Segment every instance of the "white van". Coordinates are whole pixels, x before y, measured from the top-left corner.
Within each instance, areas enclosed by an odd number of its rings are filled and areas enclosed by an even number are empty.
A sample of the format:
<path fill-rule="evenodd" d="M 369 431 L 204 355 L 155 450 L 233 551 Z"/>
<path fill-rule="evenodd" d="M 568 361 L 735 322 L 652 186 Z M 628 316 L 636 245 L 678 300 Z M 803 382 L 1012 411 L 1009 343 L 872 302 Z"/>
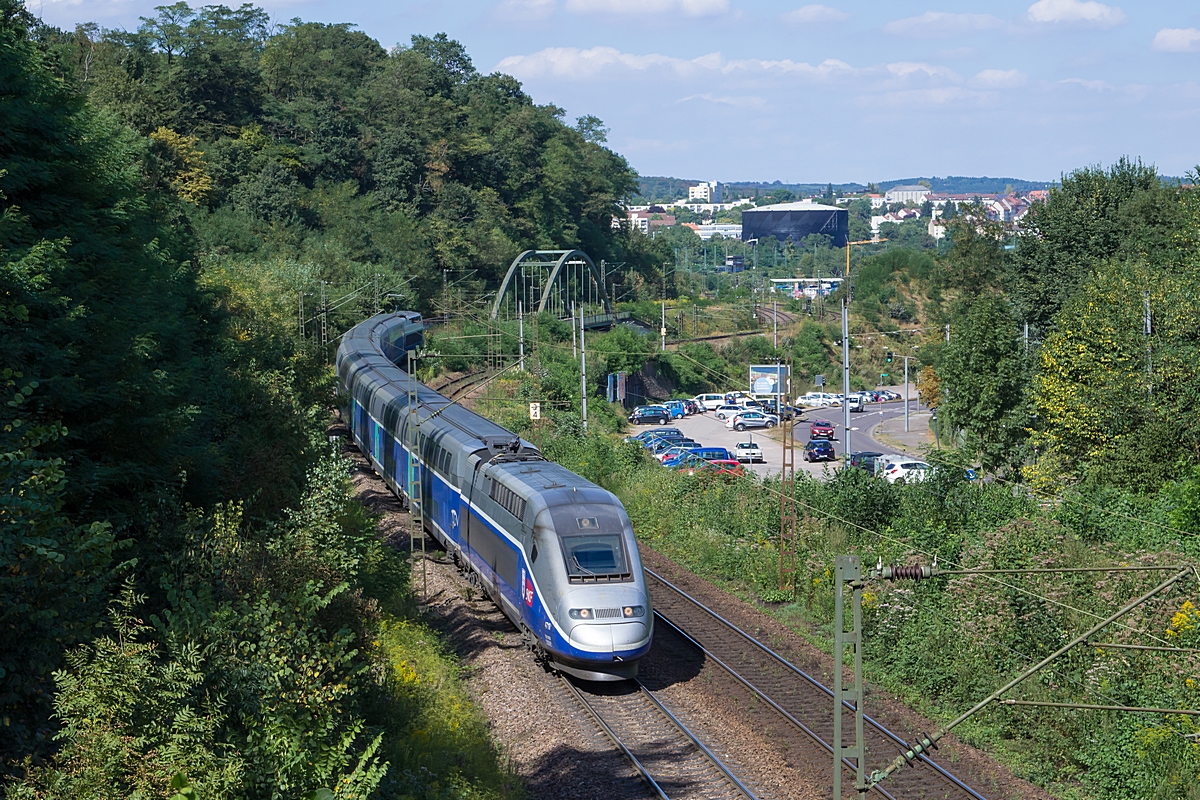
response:
<path fill-rule="evenodd" d="M 707 411 L 714 410 L 725 403 L 725 396 L 722 394 L 701 394 L 694 397 L 693 400 L 700 405 Z"/>

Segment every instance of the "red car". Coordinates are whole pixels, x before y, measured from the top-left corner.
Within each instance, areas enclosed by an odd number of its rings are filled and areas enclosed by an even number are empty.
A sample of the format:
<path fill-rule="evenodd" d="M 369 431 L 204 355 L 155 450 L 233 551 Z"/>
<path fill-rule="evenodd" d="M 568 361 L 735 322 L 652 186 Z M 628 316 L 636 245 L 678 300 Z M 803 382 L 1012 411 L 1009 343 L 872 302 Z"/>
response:
<path fill-rule="evenodd" d="M 831 441 L 835 438 L 835 429 L 831 422 L 824 420 L 813 420 L 810 429 L 810 439 L 827 439 Z"/>

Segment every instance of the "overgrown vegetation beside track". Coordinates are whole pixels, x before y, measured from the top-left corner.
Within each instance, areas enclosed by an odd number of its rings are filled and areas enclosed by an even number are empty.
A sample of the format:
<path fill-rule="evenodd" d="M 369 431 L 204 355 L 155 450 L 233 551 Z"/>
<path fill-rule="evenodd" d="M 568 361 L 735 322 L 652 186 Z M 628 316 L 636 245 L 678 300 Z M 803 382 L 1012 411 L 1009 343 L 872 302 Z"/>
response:
<path fill-rule="evenodd" d="M 1200 556 L 1195 539 L 1167 528 L 1171 508 L 1165 499 L 1126 518 L 1107 513 L 1118 497 L 1072 494 L 1048 506 L 1002 483 L 967 482 L 958 467 L 948 465 L 923 484 L 893 485 L 853 469 L 820 481 L 798 477 L 798 510 L 804 517 L 795 593 L 778 590 L 779 482 L 674 473 L 655 464 L 637 448 L 602 436 L 548 435 L 540 439 L 549 456 L 615 491 L 625 504 L 640 538 L 658 551 L 771 611 L 828 650 L 831 636 L 833 559 L 838 555 L 858 554 L 866 564 L 915 561 L 998 569 L 1126 564 L 1172 564 Z M 1096 621 L 1092 614 L 1110 611 L 1156 584 L 1163 575 L 1101 572 L 1076 575 L 959 576 L 915 584 L 872 584 L 865 594 L 865 642 L 869 676 L 929 716 L 945 722 Z M 1200 745 L 1183 737 L 1200 730 L 1194 717 L 1168 717 L 1045 708 L 995 707 L 958 730 L 962 738 L 997 755 L 1021 775 L 1067 798 L 1194 798 L 1200 769 Z M 1082 646 L 1009 696 L 1033 700 L 1182 708 L 1200 706 L 1195 655 Z M 1200 647 L 1200 611 L 1194 582 L 1126 618 L 1103 641 Z"/>

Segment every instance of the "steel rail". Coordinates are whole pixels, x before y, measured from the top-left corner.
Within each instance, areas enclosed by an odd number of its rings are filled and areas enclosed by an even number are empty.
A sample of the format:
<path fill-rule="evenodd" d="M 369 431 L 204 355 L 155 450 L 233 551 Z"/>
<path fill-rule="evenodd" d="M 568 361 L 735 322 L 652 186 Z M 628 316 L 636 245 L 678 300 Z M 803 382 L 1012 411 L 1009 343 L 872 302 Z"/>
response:
<path fill-rule="evenodd" d="M 785 719 L 813 740 L 832 755 L 833 747 L 818 734 L 782 707 L 750 682 L 729 665 L 660 613 L 655 611 L 656 618 L 702 652 L 706 658 L 711 660 L 729 674 L 755 696 L 771 707 Z M 849 758 L 842 757 L 843 767 L 853 772 L 857 768 Z M 894 796 L 881 786 L 871 787 L 890 800 L 895 800 Z"/>
<path fill-rule="evenodd" d="M 648 689 L 641 682 L 637 681 L 639 689 L 671 723 L 693 743 L 718 770 L 722 773 L 747 800 L 758 800 L 753 792 L 742 783 L 724 764 L 717 756 L 713 753 Z"/>
<path fill-rule="evenodd" d="M 763 644 L 692 596 L 649 568 L 644 568 L 644 572 L 667 587 L 724 626 L 737 634 L 751 645 L 831 698 L 833 694 L 832 690 Z M 983 796 L 922 753 L 916 757 L 944 778 L 957 786 L 977 800 L 987 800 Z M 884 735 L 904 750 L 910 749 L 908 743 L 903 739 L 869 715 L 864 713 L 864 721 L 873 728 Z M 853 711 L 853 707 L 850 703 L 843 701 L 843 708 Z M 830 747 L 833 747 L 815 735 L 816 740 Z"/>
<path fill-rule="evenodd" d="M 636 681 L 639 695 L 650 702 L 656 710 L 660 712 L 672 727 L 696 748 L 711 765 L 719 771 L 746 800 L 758 800 L 753 792 L 738 779 L 710 749 L 706 746 L 649 690 L 640 681 Z M 642 777 L 662 800 L 671 800 L 651 774 L 649 770 L 635 755 L 571 680 L 560 673 L 558 677 L 610 740 L 618 747 Z"/>
<path fill-rule="evenodd" d="M 635 755 L 630 751 L 620 738 L 602 718 L 586 699 L 577 687 L 564 675 L 560 673 L 558 676 L 563 684 L 606 735 L 622 752 L 641 776 L 650 786 L 661 800 L 671 800 L 666 794 Z"/>

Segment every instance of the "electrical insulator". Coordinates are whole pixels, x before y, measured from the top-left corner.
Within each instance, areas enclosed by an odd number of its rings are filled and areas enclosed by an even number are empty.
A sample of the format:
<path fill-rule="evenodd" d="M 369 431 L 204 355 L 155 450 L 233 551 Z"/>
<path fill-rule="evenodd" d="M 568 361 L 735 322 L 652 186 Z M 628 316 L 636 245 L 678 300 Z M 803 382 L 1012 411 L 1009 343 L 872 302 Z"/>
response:
<path fill-rule="evenodd" d="M 896 565 L 882 567 L 880 573 L 880 577 L 888 580 L 899 580 L 903 579 L 916 580 L 927 579 L 933 577 L 933 571 L 929 566 L 917 565 L 900 566 Z"/>

